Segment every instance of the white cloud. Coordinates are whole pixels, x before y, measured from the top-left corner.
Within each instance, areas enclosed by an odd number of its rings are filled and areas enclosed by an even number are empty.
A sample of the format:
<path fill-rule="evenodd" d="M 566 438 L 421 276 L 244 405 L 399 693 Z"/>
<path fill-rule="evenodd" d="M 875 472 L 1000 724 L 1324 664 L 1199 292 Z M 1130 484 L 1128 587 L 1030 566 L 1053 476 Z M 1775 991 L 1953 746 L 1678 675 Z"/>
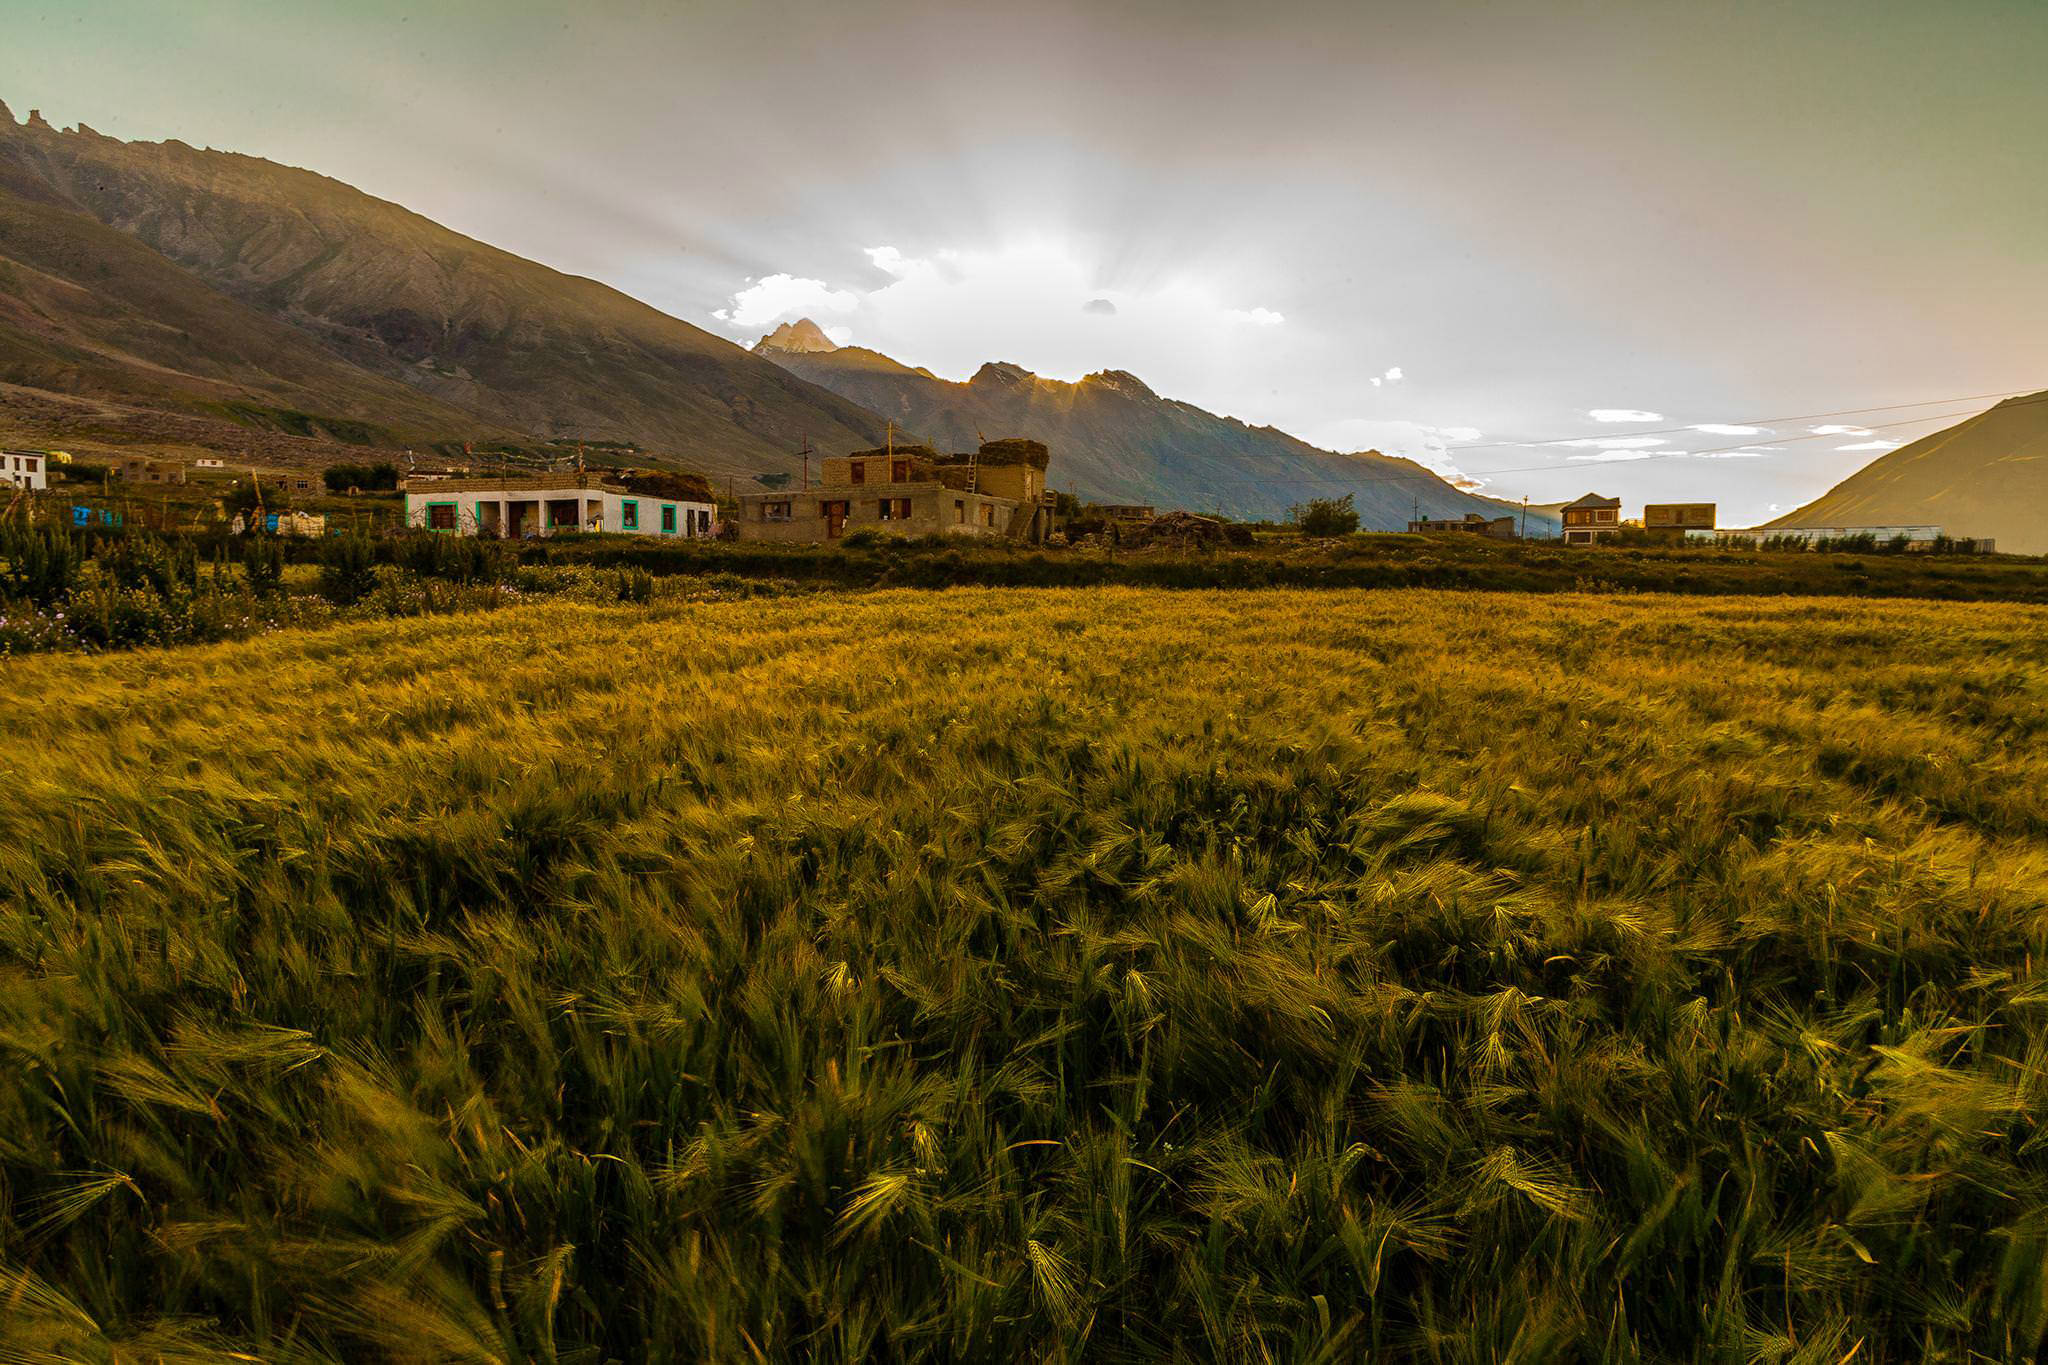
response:
<path fill-rule="evenodd" d="M 1235 309 L 1226 310 L 1224 316 L 1231 321 L 1263 327 L 1270 327 L 1282 324 L 1285 320 L 1283 315 L 1275 311 L 1262 307 L 1256 307 L 1247 310 Z"/>
<path fill-rule="evenodd" d="M 858 306 L 859 298 L 852 291 L 831 289 L 824 281 L 777 274 L 752 281 L 733 295 L 728 307 L 714 311 L 713 316 L 734 329 L 753 330 L 784 320 L 816 313 L 843 314 L 851 312 Z"/>
<path fill-rule="evenodd" d="M 1813 435 L 1837 435 L 1866 436 L 1872 434 L 1870 429 L 1854 425 L 1838 424 L 1825 424 L 1808 428 Z"/>
<path fill-rule="evenodd" d="M 1646 410 L 1619 408 L 1590 409 L 1587 414 L 1593 421 L 1605 423 L 1638 423 L 1664 420 L 1663 414 Z"/>
<path fill-rule="evenodd" d="M 1106 298 L 1097 297 L 1084 302 L 1081 307 L 1082 312 L 1093 315 L 1112 316 L 1117 314 L 1118 310 L 1114 302 Z"/>
<path fill-rule="evenodd" d="M 1391 383 L 1401 381 L 1405 378 L 1404 369 L 1400 366 L 1394 366 L 1385 371 L 1383 376 L 1385 380 Z"/>
<path fill-rule="evenodd" d="M 1622 450 L 1641 449 L 1665 445 L 1667 441 L 1662 438 L 1643 436 L 1609 438 L 1583 438 L 1555 443 L 1562 446 L 1573 448 L 1589 448 L 1605 450 Z"/>
<path fill-rule="evenodd" d="M 1709 434 L 1733 436 L 1754 436 L 1771 434 L 1770 429 L 1753 426 L 1716 423 L 1694 424 L 1691 430 Z"/>
<path fill-rule="evenodd" d="M 1458 442 L 1469 442 L 1478 441 L 1484 434 L 1480 429 L 1462 426 L 1438 427 L 1439 432 L 1447 441 Z"/>
<path fill-rule="evenodd" d="M 1692 458 L 1711 459 L 1733 459 L 1762 458 L 1778 453 L 1775 449 L 1745 449 L 1710 451 L 1693 453 Z"/>
<path fill-rule="evenodd" d="M 844 325 L 834 325 L 821 328 L 823 332 L 835 345 L 846 346 L 851 343 L 853 335 L 852 329 Z"/>
<path fill-rule="evenodd" d="M 1833 448 L 1837 451 L 1859 452 L 1864 451 L 1882 451 L 1898 448 L 1900 442 L 1883 439 L 1874 439 L 1869 441 L 1845 445 Z"/>
<path fill-rule="evenodd" d="M 1568 457 L 1571 461 L 1592 462 L 1624 462 L 1658 458 L 1657 453 L 1638 449 L 1607 449 L 1595 453 L 1577 454 Z"/>

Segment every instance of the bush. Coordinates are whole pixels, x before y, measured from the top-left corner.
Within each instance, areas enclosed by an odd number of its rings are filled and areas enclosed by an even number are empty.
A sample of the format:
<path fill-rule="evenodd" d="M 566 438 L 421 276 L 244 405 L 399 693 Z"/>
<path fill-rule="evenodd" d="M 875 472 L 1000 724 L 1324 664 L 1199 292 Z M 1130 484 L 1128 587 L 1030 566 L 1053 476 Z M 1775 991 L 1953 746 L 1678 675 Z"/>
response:
<path fill-rule="evenodd" d="M 1323 537 L 1347 535 L 1356 531 L 1359 525 L 1359 518 L 1352 495 L 1347 494 L 1338 499 L 1315 499 L 1292 509 L 1290 519 L 1305 535 Z"/>
<path fill-rule="evenodd" d="M 146 531 L 132 531 L 103 544 L 96 558 L 103 572 L 119 587 L 149 592 L 168 599 L 179 588 L 191 589 L 197 587 L 197 564 L 194 546 L 189 540 L 170 541 Z"/>
<path fill-rule="evenodd" d="M 323 547 L 319 583 L 320 594 L 333 605 L 350 606 L 361 600 L 376 588 L 378 581 L 375 566 L 374 547 L 367 537 L 355 535 L 331 538 Z"/>
<path fill-rule="evenodd" d="M 275 596 L 282 590 L 284 561 L 281 547 L 276 537 L 250 533 L 242 552 L 242 568 L 249 590 L 259 598 Z"/>
<path fill-rule="evenodd" d="M 398 488 L 399 472 L 394 464 L 384 462 L 373 465 L 339 464 L 330 466 L 322 472 L 323 483 L 330 492 L 345 492 L 352 488 L 364 491 L 388 491 Z"/>
<path fill-rule="evenodd" d="M 0 596 L 24 599 L 38 606 L 48 606 L 66 597 L 78 582 L 84 559 L 82 543 L 66 528 L 58 525 L 26 526 L 11 522 L 0 525 L 0 559 L 6 560 L 6 571 L 0 575 Z"/>
<path fill-rule="evenodd" d="M 652 599 L 654 579 L 652 575 L 644 570 L 621 571 L 617 577 L 615 585 L 617 601 L 624 603 L 645 604 Z"/>

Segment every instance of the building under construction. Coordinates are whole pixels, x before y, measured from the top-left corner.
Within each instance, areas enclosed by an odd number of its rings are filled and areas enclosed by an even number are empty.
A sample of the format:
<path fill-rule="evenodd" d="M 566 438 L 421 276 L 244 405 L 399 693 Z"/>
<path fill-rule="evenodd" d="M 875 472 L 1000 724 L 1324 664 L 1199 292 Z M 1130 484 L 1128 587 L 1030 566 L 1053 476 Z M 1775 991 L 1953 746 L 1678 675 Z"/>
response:
<path fill-rule="evenodd" d="M 1052 500 L 1045 488 L 1048 448 L 1035 440 L 1009 439 L 982 443 L 976 452 L 944 455 L 925 445 L 893 445 L 821 460 L 815 483 L 807 475 L 801 488 L 741 493 L 738 529 L 741 539 L 822 542 L 834 540 L 858 529 L 906 535 L 1001 536 L 1037 545 L 1052 529 Z"/>

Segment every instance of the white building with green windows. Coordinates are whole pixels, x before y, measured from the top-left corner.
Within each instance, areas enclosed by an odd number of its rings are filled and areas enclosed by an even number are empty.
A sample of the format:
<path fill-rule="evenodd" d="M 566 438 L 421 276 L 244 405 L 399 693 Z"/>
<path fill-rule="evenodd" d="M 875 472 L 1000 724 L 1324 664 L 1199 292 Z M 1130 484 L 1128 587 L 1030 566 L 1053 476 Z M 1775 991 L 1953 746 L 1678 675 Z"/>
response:
<path fill-rule="evenodd" d="M 407 522 L 411 527 L 449 533 L 524 539 L 576 532 L 637 534 L 658 538 L 699 538 L 713 535 L 717 524 L 716 507 L 712 503 L 638 494 L 593 473 L 536 474 L 499 477 L 412 477 L 405 485 Z"/>

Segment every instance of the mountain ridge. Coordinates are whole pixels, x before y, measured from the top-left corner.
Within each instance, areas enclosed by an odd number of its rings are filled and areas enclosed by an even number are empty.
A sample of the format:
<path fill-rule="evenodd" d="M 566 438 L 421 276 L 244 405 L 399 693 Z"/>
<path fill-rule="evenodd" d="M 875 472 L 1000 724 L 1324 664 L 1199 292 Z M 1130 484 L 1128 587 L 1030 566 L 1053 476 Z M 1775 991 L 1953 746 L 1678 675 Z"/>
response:
<path fill-rule="evenodd" d="M 1122 369 L 1102 369 L 1073 382 L 1045 378 L 1014 362 L 986 361 L 966 382 L 949 381 L 866 348 L 843 345 L 827 351 L 790 349 L 777 341 L 784 328 L 755 342 L 755 352 L 898 423 L 904 430 L 939 445 L 968 449 L 985 434 L 1028 434 L 1052 448 L 1051 484 L 1098 501 L 1184 507 L 1253 519 L 1281 519 L 1292 506 L 1319 497 L 1352 495 L 1367 529 L 1402 529 L 1416 513 L 1436 518 L 1522 514 L 1521 506 L 1461 490 L 1414 460 L 1368 451 L 1345 454 L 1321 449 L 1270 425 L 1255 426 L 1157 393 L 1137 375 Z M 1556 518 L 1536 514 L 1531 530 L 1553 531 Z"/>
<path fill-rule="evenodd" d="M 802 437 L 844 445 L 867 444 L 882 434 L 874 415 L 722 339 L 595 281 L 531 262 L 313 171 L 230 152 L 200 151 L 180 141 L 122 142 L 83 127 L 60 133 L 34 112 L 27 124 L 0 117 L 0 199 L 75 213 L 140 243 L 218 294 L 295 331 L 364 376 L 398 381 L 428 402 L 416 416 L 444 424 L 454 418 L 480 434 L 513 431 L 537 437 L 622 440 L 676 455 L 710 472 L 792 469 Z"/>
<path fill-rule="evenodd" d="M 1767 524 L 1767 528 L 1814 526 L 1940 524 L 1948 534 L 1961 538 L 1993 538 L 2001 552 L 2048 555 L 2048 529 L 2042 515 L 2048 508 L 2048 391 L 2007 399 L 1992 408 L 1878 457 L 1815 499 Z"/>

